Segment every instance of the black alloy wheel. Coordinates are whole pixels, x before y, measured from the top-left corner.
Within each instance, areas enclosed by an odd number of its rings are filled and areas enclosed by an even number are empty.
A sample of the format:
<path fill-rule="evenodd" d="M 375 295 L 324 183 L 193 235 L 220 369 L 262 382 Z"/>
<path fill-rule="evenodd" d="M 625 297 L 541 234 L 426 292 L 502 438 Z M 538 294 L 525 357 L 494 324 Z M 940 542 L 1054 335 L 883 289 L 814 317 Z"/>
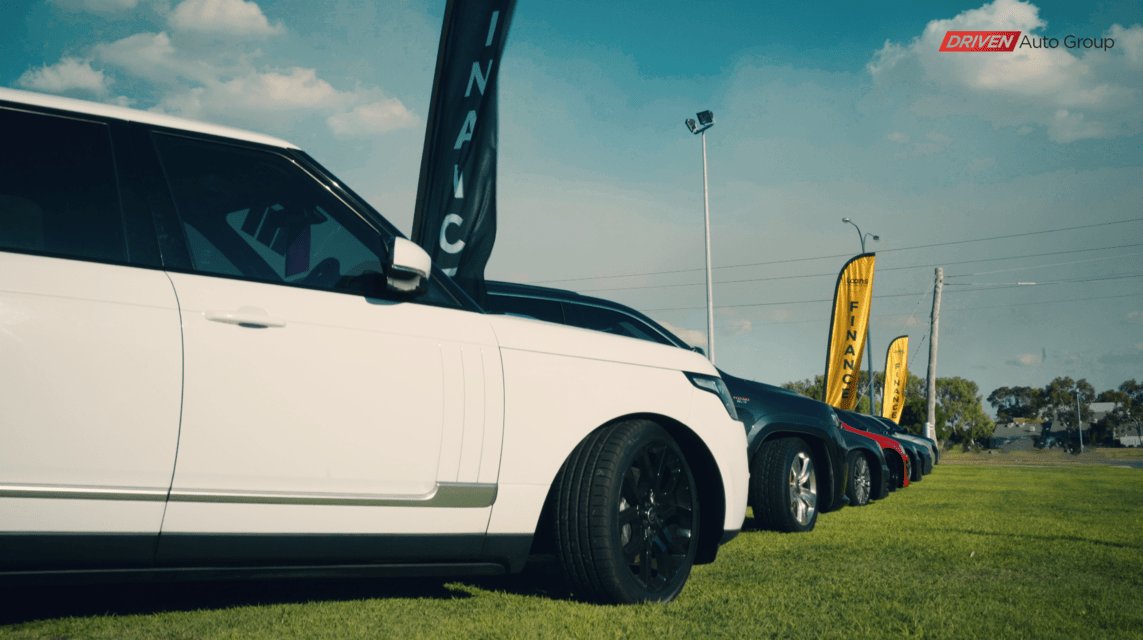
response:
<path fill-rule="evenodd" d="M 818 514 L 818 495 L 815 466 L 810 447 L 802 439 L 790 437 L 765 441 L 751 461 L 750 502 L 756 520 L 762 528 L 791 533 L 809 532 L 814 528 Z"/>
<path fill-rule="evenodd" d="M 868 504 L 871 498 L 872 480 L 872 474 L 868 462 L 863 454 L 856 452 L 850 456 L 850 475 L 847 485 L 846 494 L 849 499 L 851 506 L 864 506 Z"/>
<path fill-rule="evenodd" d="M 631 420 L 597 430 L 576 447 L 556 481 L 555 531 L 558 555 L 569 585 L 578 597 L 602 603 L 627 604 L 643 602 L 670 602 L 680 593 L 690 573 L 698 547 L 699 505 L 694 478 L 678 445 L 664 429 L 647 420 Z"/>

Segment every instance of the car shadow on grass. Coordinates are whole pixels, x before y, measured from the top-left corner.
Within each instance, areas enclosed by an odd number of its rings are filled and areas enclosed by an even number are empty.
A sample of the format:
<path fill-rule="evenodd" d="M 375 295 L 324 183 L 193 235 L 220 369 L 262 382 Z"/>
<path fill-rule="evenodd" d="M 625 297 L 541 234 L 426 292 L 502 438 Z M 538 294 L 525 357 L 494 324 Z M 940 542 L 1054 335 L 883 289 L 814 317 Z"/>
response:
<path fill-rule="evenodd" d="M 73 617 L 116 615 L 146 615 L 160 613 L 330 601 L 353 601 L 373 599 L 463 599 L 473 597 L 467 591 L 455 587 L 456 578 L 382 578 L 263 580 L 212 582 L 178 582 L 158 583 L 59 585 L 0 588 L 0 625 Z"/>
<path fill-rule="evenodd" d="M 531 555 L 528 559 L 523 572 L 498 576 L 462 579 L 457 582 L 487 591 L 502 592 L 517 595 L 539 597 L 554 600 L 575 600 L 574 596 L 567 586 L 558 559 L 553 555 Z"/>

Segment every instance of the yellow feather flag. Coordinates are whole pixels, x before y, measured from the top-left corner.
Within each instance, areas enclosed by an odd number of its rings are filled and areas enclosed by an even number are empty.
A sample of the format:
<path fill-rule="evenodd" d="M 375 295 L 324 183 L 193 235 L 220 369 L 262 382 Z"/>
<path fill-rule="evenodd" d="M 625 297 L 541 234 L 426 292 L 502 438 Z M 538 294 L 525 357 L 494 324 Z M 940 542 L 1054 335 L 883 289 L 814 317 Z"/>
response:
<path fill-rule="evenodd" d="M 875 260 L 875 253 L 865 253 L 852 258 L 841 270 L 835 288 L 835 298 L 830 325 L 824 386 L 826 403 L 844 410 L 852 410 L 856 403 L 856 392 L 860 377 L 861 360 L 865 344 L 870 310 Z"/>
<path fill-rule="evenodd" d="M 886 357 L 884 386 L 882 392 L 882 416 L 899 423 L 905 399 L 905 390 L 907 382 L 907 367 L 908 345 L 909 339 L 907 335 L 896 337 L 890 344 Z"/>

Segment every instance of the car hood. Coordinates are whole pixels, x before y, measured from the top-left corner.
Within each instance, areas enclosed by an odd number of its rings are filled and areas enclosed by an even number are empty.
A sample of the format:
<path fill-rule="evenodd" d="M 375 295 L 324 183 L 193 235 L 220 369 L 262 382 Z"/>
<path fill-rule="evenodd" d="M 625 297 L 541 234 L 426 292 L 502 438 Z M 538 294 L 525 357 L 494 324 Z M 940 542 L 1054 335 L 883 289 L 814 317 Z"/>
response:
<path fill-rule="evenodd" d="M 776 386 L 740 378 L 721 371 L 721 376 L 727 385 L 737 408 L 746 410 L 752 418 L 751 424 L 757 421 L 767 423 L 785 421 L 822 429 L 828 432 L 832 430 L 833 423 L 829 406 L 824 403 Z"/>
<path fill-rule="evenodd" d="M 494 330 L 501 349 L 510 349 L 676 370 L 718 376 L 718 372 L 706 358 L 695 352 L 638 339 L 620 336 L 517 316 L 491 314 L 486 316 Z"/>

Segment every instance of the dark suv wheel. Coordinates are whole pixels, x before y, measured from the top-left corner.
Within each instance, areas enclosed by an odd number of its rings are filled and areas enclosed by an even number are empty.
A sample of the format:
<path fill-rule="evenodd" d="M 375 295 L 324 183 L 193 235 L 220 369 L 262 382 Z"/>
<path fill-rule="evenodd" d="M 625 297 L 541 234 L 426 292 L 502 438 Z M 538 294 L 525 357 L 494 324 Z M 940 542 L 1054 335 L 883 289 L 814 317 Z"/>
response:
<path fill-rule="evenodd" d="M 850 474 L 847 484 L 846 494 L 850 501 L 850 506 L 866 506 L 870 501 L 872 489 L 872 474 L 868 461 L 863 454 L 855 452 L 850 457 L 849 464 Z"/>
<path fill-rule="evenodd" d="M 678 445 L 666 431 L 648 420 L 632 420 L 597 430 L 574 450 L 557 479 L 554 518 L 557 553 L 571 589 L 580 597 L 606 603 L 670 602 L 682 590 L 693 564 L 698 544 L 699 506 L 693 475 Z"/>
<path fill-rule="evenodd" d="M 818 498 L 815 466 L 809 446 L 799 438 L 778 438 L 763 443 L 751 462 L 750 496 L 755 518 L 763 528 L 786 532 L 808 532 L 814 528 L 818 514 L 817 502 Z"/>

